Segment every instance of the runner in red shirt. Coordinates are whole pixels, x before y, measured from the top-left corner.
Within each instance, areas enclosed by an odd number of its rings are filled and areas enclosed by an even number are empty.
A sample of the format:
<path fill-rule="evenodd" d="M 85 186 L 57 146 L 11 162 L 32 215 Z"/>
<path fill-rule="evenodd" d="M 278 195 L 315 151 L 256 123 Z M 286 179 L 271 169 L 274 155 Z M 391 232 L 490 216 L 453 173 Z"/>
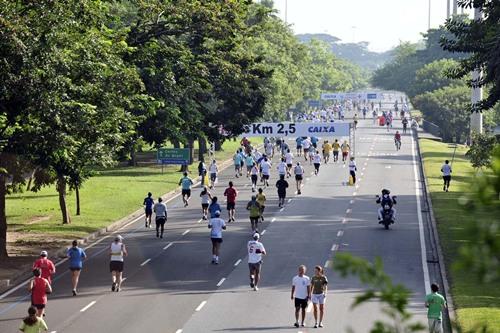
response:
<path fill-rule="evenodd" d="M 48 280 L 49 283 L 51 283 L 51 277 L 56 271 L 54 263 L 49 259 L 47 258 L 48 254 L 47 251 L 41 251 L 40 256 L 40 258 L 35 261 L 32 268 L 33 270 L 37 268 L 41 269 L 41 277 Z"/>
<path fill-rule="evenodd" d="M 231 181 L 229 182 L 229 186 L 224 192 L 224 196 L 226 196 L 227 200 L 228 219 L 228 223 L 231 222 L 235 222 L 234 215 L 235 217 L 235 212 L 236 198 L 238 194 L 237 190 L 233 187 L 233 182 Z"/>
<path fill-rule="evenodd" d="M 32 306 L 37 309 L 37 316 L 41 318 L 44 314 L 44 312 L 47 302 L 47 293 L 51 293 L 52 289 L 50 284 L 47 279 L 41 277 L 41 271 L 39 268 L 35 268 L 33 271 L 34 278 L 30 282 L 29 286 L 29 290 L 31 293 L 31 298 Z"/>

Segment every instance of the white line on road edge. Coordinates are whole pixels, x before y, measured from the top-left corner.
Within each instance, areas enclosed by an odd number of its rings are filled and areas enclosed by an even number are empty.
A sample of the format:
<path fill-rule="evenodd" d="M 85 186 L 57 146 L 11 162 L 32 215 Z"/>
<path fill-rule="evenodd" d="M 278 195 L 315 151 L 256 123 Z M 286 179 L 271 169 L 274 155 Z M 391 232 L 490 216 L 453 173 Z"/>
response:
<path fill-rule="evenodd" d="M 354 200 L 350 200 L 350 203 L 351 205 L 354 204 Z"/>
<path fill-rule="evenodd" d="M 293 199 L 288 199 L 288 203 L 290 203 L 292 200 Z"/>
<path fill-rule="evenodd" d="M 49 333 L 57 333 L 57 331 L 52 331 Z"/>
<path fill-rule="evenodd" d="M 174 244 L 172 242 L 168 244 L 162 249 L 165 250 L 172 246 Z"/>
<path fill-rule="evenodd" d="M 141 267 L 145 265 L 152 260 L 151 259 L 151 258 L 148 259 L 144 261 L 144 262 L 140 264 Z"/>
<path fill-rule="evenodd" d="M 342 224 L 346 224 L 348 220 L 345 218 L 343 218 L 342 223 Z"/>
<path fill-rule="evenodd" d="M 243 260 L 239 259 L 234 263 L 234 266 L 238 266 L 241 262 Z"/>
<path fill-rule="evenodd" d="M 338 244 L 333 244 L 331 250 L 333 252 L 338 250 L 339 246 Z"/>
<path fill-rule="evenodd" d="M 187 234 L 192 230 L 190 229 L 187 230 L 182 233 L 182 237 L 183 236 Z"/>
<path fill-rule="evenodd" d="M 280 212 L 283 212 L 284 208 L 283 206 L 280 210 Z"/>
<path fill-rule="evenodd" d="M 84 312 L 94 305 L 95 303 L 96 305 L 96 301 L 93 301 L 91 302 L 86 306 L 80 310 L 80 312 Z"/>
<path fill-rule="evenodd" d="M 274 218 L 270 221 L 273 222 L 277 221 L 276 220 L 276 218 Z"/>
<path fill-rule="evenodd" d="M 227 278 L 223 278 L 217 283 L 217 287 L 219 287 L 223 284 L 226 279 Z"/>
<path fill-rule="evenodd" d="M 208 301 L 202 301 L 199 306 L 194 310 L 197 312 L 198 312 L 204 307 L 207 302 Z"/>
<path fill-rule="evenodd" d="M 324 268 L 329 268 L 331 264 L 331 261 L 330 260 L 326 260 L 324 266 Z"/>
<path fill-rule="evenodd" d="M 178 329 L 175 333 L 182 333 L 183 330 L 182 329 Z"/>
<path fill-rule="evenodd" d="M 309 314 L 311 312 L 313 307 L 312 302 L 309 302 L 308 306 L 306 310 Z"/>
<path fill-rule="evenodd" d="M 429 272 L 427 264 L 427 253 L 425 239 L 423 221 L 421 209 L 421 202 L 420 198 L 421 192 L 418 172 L 415 151 L 415 143 L 412 135 L 412 155 L 414 171 L 415 179 L 415 189 L 417 205 L 417 214 L 419 226 L 419 231 L 421 250 L 421 257 L 424 276 L 425 290 L 426 294 L 430 294 L 430 279 Z"/>
<path fill-rule="evenodd" d="M 264 229 L 261 233 L 261 235 L 264 235 L 266 231 L 266 229 Z"/>
<path fill-rule="evenodd" d="M 200 218 L 197 222 L 197 223 L 201 223 L 203 220 L 203 218 Z"/>
<path fill-rule="evenodd" d="M 344 232 L 341 230 L 339 232 L 338 230 L 337 237 L 342 237 Z"/>

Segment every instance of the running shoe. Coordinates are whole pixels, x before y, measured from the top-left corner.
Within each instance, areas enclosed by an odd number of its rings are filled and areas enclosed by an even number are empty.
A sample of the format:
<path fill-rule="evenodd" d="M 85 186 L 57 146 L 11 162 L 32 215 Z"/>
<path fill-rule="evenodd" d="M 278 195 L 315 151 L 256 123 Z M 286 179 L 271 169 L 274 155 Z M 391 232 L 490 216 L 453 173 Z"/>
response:
<path fill-rule="evenodd" d="M 297 328 L 300 326 L 298 322 L 294 323 L 294 326 Z"/>
<path fill-rule="evenodd" d="M 112 283 L 111 291 L 112 290 L 114 292 L 116 288 L 116 283 Z"/>
<path fill-rule="evenodd" d="M 72 290 L 72 294 L 73 296 L 77 296 L 77 294 L 76 290 Z"/>
<path fill-rule="evenodd" d="M 255 287 L 254 282 L 254 277 L 253 274 L 250 278 L 250 287 L 253 288 Z"/>
<path fill-rule="evenodd" d="M 319 324 L 320 329 L 321 328 L 323 328 L 323 325 L 321 321 Z"/>
<path fill-rule="evenodd" d="M 254 286 L 253 290 L 256 291 L 258 291 L 259 290 L 257 286 Z"/>
<path fill-rule="evenodd" d="M 315 322 L 314 328 L 318 328 L 318 324 L 316 323 Z"/>

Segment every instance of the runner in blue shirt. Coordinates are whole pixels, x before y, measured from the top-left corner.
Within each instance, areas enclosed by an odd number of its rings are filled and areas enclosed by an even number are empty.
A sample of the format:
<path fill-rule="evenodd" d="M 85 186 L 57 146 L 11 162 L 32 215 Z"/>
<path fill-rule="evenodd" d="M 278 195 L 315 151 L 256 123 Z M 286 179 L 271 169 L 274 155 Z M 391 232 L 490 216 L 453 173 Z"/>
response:
<path fill-rule="evenodd" d="M 296 146 L 297 156 L 301 156 L 302 154 L 302 145 L 303 137 L 297 137 L 295 141 L 296 141 Z"/>
<path fill-rule="evenodd" d="M 217 201 L 218 201 L 218 199 L 215 195 L 213 198 L 212 196 L 212 201 L 208 209 L 210 214 L 210 218 L 215 218 L 215 212 L 219 211 L 220 213 L 221 209 L 221 208 Z"/>
<path fill-rule="evenodd" d="M 73 296 L 77 296 L 77 291 L 76 291 L 78 283 L 81 270 L 83 265 L 83 261 L 86 257 L 85 251 L 81 248 L 78 247 L 78 243 L 75 239 L 72 243 L 72 247 L 67 250 L 67 257 L 69 260 L 69 268 L 71 272 L 72 276 L 72 290 Z"/>
<path fill-rule="evenodd" d="M 150 192 L 149 192 L 147 197 L 144 199 L 143 204 L 145 208 L 145 227 L 148 228 L 148 227 L 151 228 L 151 219 L 153 210 L 154 200 L 152 197 L 152 193 Z"/>
<path fill-rule="evenodd" d="M 317 149 L 317 144 L 319 140 L 317 137 L 312 136 L 311 139 L 312 146 L 316 149 Z"/>
<path fill-rule="evenodd" d="M 193 182 L 188 176 L 187 172 L 184 172 L 183 176 L 184 177 L 180 179 L 179 184 L 180 185 L 181 185 L 182 192 L 181 193 L 184 205 L 184 207 L 188 207 L 188 202 L 190 198 L 191 194 L 191 188 L 193 184 Z"/>

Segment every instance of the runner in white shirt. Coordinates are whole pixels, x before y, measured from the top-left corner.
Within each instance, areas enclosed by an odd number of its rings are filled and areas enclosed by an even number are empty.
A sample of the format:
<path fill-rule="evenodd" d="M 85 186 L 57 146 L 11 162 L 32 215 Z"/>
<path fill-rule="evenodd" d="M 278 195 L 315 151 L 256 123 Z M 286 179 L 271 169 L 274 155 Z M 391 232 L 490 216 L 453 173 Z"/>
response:
<path fill-rule="evenodd" d="M 313 163 L 313 160 L 316 153 L 316 148 L 315 150 L 314 146 L 311 146 L 309 150 L 309 157 L 310 165 L 314 164 Z"/>
<path fill-rule="evenodd" d="M 218 167 L 216 163 L 216 160 L 213 160 L 209 167 L 210 179 L 210 189 L 211 189 L 215 188 L 215 184 L 217 179 L 218 171 Z"/>
<path fill-rule="evenodd" d="M 297 162 L 296 166 L 294 167 L 294 171 L 297 189 L 297 194 L 301 195 L 301 189 L 303 178 L 304 170 L 300 163 L 301 162 Z"/>
<path fill-rule="evenodd" d="M 274 155 L 274 145 L 272 143 L 268 143 L 265 147 L 265 151 L 266 155 L 271 157 L 271 159 Z"/>
<path fill-rule="evenodd" d="M 449 163 L 449 160 L 446 160 L 441 169 L 441 170 L 443 177 L 444 184 L 443 185 L 443 191 L 448 192 L 450 184 L 451 178 L 452 169 Z"/>
<path fill-rule="evenodd" d="M 226 225 L 224 220 L 220 216 L 221 212 L 216 210 L 215 214 L 215 218 L 211 218 L 208 225 L 208 228 L 211 229 L 210 234 L 211 239 L 212 243 L 212 264 L 219 264 L 219 256 L 220 248 L 222 241 L 222 230 L 226 230 Z"/>
<path fill-rule="evenodd" d="M 256 190 L 257 182 L 259 173 L 259 169 L 256 163 L 254 163 L 250 172 L 251 173 L 252 191 L 253 192 L 257 191 Z"/>
<path fill-rule="evenodd" d="M 267 254 L 263 244 L 259 240 L 260 236 L 259 233 L 254 233 L 253 240 L 249 241 L 247 245 L 248 255 L 248 262 L 250 278 L 250 287 L 257 291 L 258 289 L 258 284 L 260 280 L 260 274 L 262 262 L 262 256 Z"/>
<path fill-rule="evenodd" d="M 270 161 L 269 161 L 266 156 L 261 162 L 260 166 L 261 168 L 262 175 L 262 179 L 264 183 L 264 187 L 269 186 L 269 182 L 270 172 L 272 165 Z"/>
<path fill-rule="evenodd" d="M 281 176 L 285 176 L 287 172 L 287 166 L 285 162 L 285 158 L 282 158 L 280 163 L 278 164 L 277 169 L 280 177 Z"/>
<path fill-rule="evenodd" d="M 305 160 L 307 161 L 308 157 L 308 154 L 312 144 L 309 138 L 307 138 L 302 141 L 302 145 L 304 153 Z"/>
<path fill-rule="evenodd" d="M 295 318 L 296 320 L 294 326 L 299 328 L 299 313 L 302 312 L 301 320 L 301 324 L 300 326 L 304 327 L 305 316 L 308 303 L 311 297 L 311 287 L 310 278 L 305 275 L 306 271 L 306 265 L 301 265 L 298 269 L 299 273 L 292 280 L 291 298 L 294 302 L 295 306 Z"/>
<path fill-rule="evenodd" d="M 321 160 L 322 160 L 321 156 L 317 150 L 313 156 L 313 162 L 315 170 L 314 171 L 315 175 L 318 175 L 320 166 L 321 164 Z"/>
<path fill-rule="evenodd" d="M 349 170 L 351 177 L 352 175 L 353 180 L 353 184 L 357 183 L 356 182 L 356 173 L 357 169 L 355 159 L 354 161 L 354 157 L 351 157 L 350 159 L 349 166 Z"/>
<path fill-rule="evenodd" d="M 285 153 L 285 160 L 287 167 L 287 177 L 291 177 L 291 171 L 293 164 L 293 155 L 288 148 L 286 155 Z"/>

